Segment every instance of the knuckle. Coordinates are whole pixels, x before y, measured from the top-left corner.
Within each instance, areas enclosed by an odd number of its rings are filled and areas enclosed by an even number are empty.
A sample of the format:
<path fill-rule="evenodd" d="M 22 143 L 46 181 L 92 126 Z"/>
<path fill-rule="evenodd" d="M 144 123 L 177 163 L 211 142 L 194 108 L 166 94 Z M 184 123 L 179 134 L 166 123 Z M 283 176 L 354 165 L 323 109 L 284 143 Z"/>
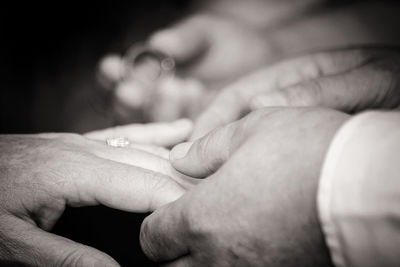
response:
<path fill-rule="evenodd" d="M 319 79 L 314 79 L 316 80 L 311 80 L 286 89 L 282 91 L 282 95 L 286 100 L 289 106 L 309 106 L 318 105 L 321 100 L 321 96 L 323 89 L 323 85 Z"/>
<path fill-rule="evenodd" d="M 317 53 L 315 56 L 315 60 L 320 67 L 321 71 L 321 76 L 334 74 L 341 73 L 345 72 L 364 64 L 370 61 L 373 55 L 369 49 L 356 49 L 352 48 L 350 49 L 343 49 L 332 51 Z"/>
<path fill-rule="evenodd" d="M 65 253 L 63 257 L 55 266 L 64 267 L 70 266 L 68 267 L 76 267 L 93 266 L 93 260 L 86 255 L 85 251 L 77 250 L 79 249 L 75 249 Z"/>
<path fill-rule="evenodd" d="M 303 80 L 316 78 L 322 76 L 326 72 L 324 66 L 327 62 L 331 60 L 331 55 L 327 53 L 323 53 L 321 54 L 314 54 L 305 58 L 304 57 L 304 61 L 299 68 L 300 69 Z"/>

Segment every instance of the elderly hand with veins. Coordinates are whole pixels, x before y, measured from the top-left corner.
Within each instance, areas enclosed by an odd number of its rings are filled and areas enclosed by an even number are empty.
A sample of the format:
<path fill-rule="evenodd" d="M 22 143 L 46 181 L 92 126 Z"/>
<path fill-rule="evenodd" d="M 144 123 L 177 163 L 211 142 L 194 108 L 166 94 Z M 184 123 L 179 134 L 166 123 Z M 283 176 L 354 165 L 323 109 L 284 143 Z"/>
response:
<path fill-rule="evenodd" d="M 112 258 L 100 251 L 48 232 L 60 217 L 66 206 L 76 207 L 83 206 L 101 205 L 132 212 L 149 212 L 178 198 L 192 185 L 193 179 L 174 171 L 166 157 L 169 151 L 156 145 L 170 146 L 183 141 L 190 134 L 192 126 L 188 120 L 167 124 L 131 125 L 89 133 L 84 136 L 73 134 L 57 133 L 26 135 L 0 135 L 0 265 L 55 266 L 119 266 Z M 141 144 L 133 143 L 128 147 L 110 147 L 105 145 L 105 137 L 125 136 L 132 141 L 141 141 Z"/>
<path fill-rule="evenodd" d="M 256 111 L 240 120 L 216 129 L 196 141 L 180 144 L 173 148 L 170 156 L 173 166 L 179 171 L 187 175 L 207 178 L 179 199 L 158 209 L 144 220 L 141 230 L 141 244 L 145 253 L 150 259 L 169 266 L 331 266 L 331 263 L 317 215 L 316 200 L 317 185 L 325 154 L 335 133 L 349 116 L 337 111 L 314 108 L 271 108 Z"/>
<path fill-rule="evenodd" d="M 250 111 L 264 107 L 285 106 L 318 106 L 336 109 L 350 113 L 357 112 L 368 109 L 391 109 L 400 107 L 400 50 L 393 48 L 358 48 L 356 49 L 346 49 L 321 52 L 286 60 L 269 67 L 261 69 L 245 77 L 225 88 L 203 112 L 196 121 L 192 139 L 199 138 L 216 127 L 227 124 L 238 119 Z"/>

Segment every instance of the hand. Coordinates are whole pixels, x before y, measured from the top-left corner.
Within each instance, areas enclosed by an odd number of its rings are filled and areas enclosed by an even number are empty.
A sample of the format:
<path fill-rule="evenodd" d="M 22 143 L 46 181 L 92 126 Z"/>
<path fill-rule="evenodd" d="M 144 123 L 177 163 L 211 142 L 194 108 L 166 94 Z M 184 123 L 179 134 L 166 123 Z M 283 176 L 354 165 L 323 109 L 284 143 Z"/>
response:
<path fill-rule="evenodd" d="M 178 62 L 178 72 L 179 76 L 196 78 L 202 82 L 208 87 L 215 88 L 232 81 L 236 79 L 238 75 L 242 75 L 264 64 L 272 62 L 278 55 L 273 53 L 276 49 L 264 30 L 245 23 L 234 17 L 207 11 L 201 11 L 171 27 L 155 33 L 151 36 L 149 42 L 150 46 L 170 55 Z"/>
<path fill-rule="evenodd" d="M 111 257 L 93 248 L 79 244 L 65 238 L 46 232 L 52 228 L 67 206 L 88 206 L 101 204 L 110 207 L 133 212 L 148 212 L 180 197 L 184 192 L 190 181 L 174 170 L 162 155 L 169 152 L 161 148 L 132 143 L 132 147 L 118 148 L 106 146 L 104 141 L 95 141 L 76 134 L 40 134 L 38 135 L 4 135 L 0 137 L 0 265 L 55 266 L 119 266 Z M 137 125 L 87 134 L 87 136 L 101 139 L 105 134 L 128 136 L 133 140 L 168 145 L 183 141 L 191 131 L 191 125 L 186 121 L 181 121 L 174 124 L 158 124 L 142 126 Z M 154 152 L 161 156 L 149 153 Z"/>
<path fill-rule="evenodd" d="M 210 176 L 178 200 L 158 209 L 144 221 L 141 230 L 141 242 L 143 250 L 150 259 L 173 266 L 330 266 L 330 261 L 317 217 L 316 202 L 316 193 L 320 170 L 325 154 L 334 134 L 348 116 L 337 111 L 301 108 L 295 109 L 275 109 L 257 110 L 243 119 L 213 131 L 209 134 L 193 143 L 180 144 L 171 151 L 171 160 L 174 167 L 181 172 L 199 177 Z"/>
<path fill-rule="evenodd" d="M 322 52 L 284 61 L 273 66 L 262 69 L 242 79 L 223 90 L 199 117 L 195 125 L 192 139 L 200 137 L 216 127 L 232 122 L 253 109 L 275 106 L 319 106 L 332 108 L 351 113 L 373 108 L 384 109 L 398 108 L 400 104 L 400 80 L 399 76 L 400 60 L 400 51 L 395 49 L 361 48 Z"/>
<path fill-rule="evenodd" d="M 262 28 L 245 23 L 240 19 L 222 13 L 205 10 L 201 10 L 182 21 L 166 29 L 156 32 L 149 37 L 148 46 L 173 57 L 177 63 L 176 75 L 173 79 L 163 80 L 153 89 L 146 88 L 134 79 L 120 81 L 124 69 L 123 62 L 119 56 L 111 55 L 103 58 L 99 65 L 101 81 L 109 86 L 114 86 L 115 104 L 118 109 L 128 110 L 128 114 L 134 111 L 144 112 L 144 117 L 151 121 L 166 121 L 178 118 L 183 116 L 192 118 L 196 117 L 199 113 L 215 94 L 215 90 L 236 79 L 238 75 L 242 75 L 263 65 L 272 62 L 279 55 L 272 39 Z M 258 2 L 264 2 L 259 0 L 246 2 L 240 6 L 259 6 Z M 121 113 L 120 117 L 130 118 Z M 155 91 L 150 96 L 149 91 Z M 230 2 L 223 5 L 232 5 Z M 266 11 L 271 9 L 264 7 Z"/>

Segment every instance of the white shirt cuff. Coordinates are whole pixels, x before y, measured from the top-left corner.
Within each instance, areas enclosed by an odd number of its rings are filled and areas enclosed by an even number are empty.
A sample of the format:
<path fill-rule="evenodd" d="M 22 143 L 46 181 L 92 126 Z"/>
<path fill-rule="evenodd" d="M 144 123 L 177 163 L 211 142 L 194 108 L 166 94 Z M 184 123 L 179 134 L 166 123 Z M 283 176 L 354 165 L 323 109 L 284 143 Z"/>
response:
<path fill-rule="evenodd" d="M 400 266 L 400 145 L 400 112 L 369 112 L 354 117 L 344 124 L 335 137 L 328 151 L 321 174 L 317 200 L 320 219 L 323 231 L 334 263 L 337 267 L 358 266 Z"/>

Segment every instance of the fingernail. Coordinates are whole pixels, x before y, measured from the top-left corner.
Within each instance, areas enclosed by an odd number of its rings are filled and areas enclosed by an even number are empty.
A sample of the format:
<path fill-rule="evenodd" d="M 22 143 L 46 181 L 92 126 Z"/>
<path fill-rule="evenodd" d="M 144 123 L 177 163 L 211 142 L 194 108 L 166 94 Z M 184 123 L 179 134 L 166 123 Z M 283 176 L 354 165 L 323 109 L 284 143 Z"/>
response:
<path fill-rule="evenodd" d="M 172 161 L 181 159 L 185 157 L 193 143 L 191 142 L 186 142 L 175 146 L 171 151 L 170 154 L 170 160 Z"/>

